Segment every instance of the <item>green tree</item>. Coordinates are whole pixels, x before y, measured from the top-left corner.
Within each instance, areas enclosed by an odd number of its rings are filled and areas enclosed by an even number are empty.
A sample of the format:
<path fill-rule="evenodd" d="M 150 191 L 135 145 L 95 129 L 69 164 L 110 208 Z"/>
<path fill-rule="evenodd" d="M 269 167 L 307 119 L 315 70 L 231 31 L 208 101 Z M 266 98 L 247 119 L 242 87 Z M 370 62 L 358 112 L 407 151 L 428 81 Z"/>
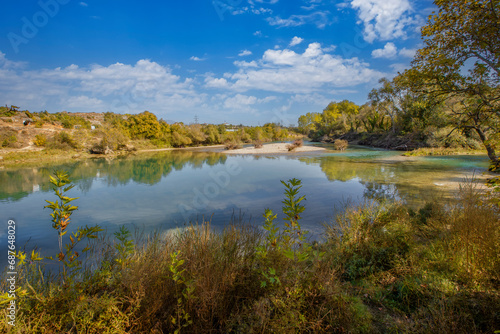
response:
<path fill-rule="evenodd" d="M 407 73 L 419 87 L 421 92 L 427 92 L 448 102 L 449 111 L 455 121 L 455 128 L 467 131 L 475 131 L 483 144 L 493 165 L 498 167 L 500 162 L 497 150 L 498 144 L 495 139 L 500 131 L 500 31 L 500 0 L 434 0 L 440 11 L 430 16 L 428 24 L 421 30 L 424 41 L 424 47 L 418 51 L 412 67 Z"/>
<path fill-rule="evenodd" d="M 402 96 L 402 90 L 394 82 L 390 81 L 385 78 L 379 80 L 381 87 L 377 89 L 373 88 L 368 97 L 372 104 L 377 110 L 380 114 L 389 116 L 391 120 L 391 128 L 393 133 L 397 132 L 396 131 L 396 119 L 397 115 L 401 113 L 402 106 L 401 106 L 403 97 Z"/>
<path fill-rule="evenodd" d="M 313 133 L 318 130 L 318 126 L 320 124 L 322 120 L 322 115 L 319 113 L 308 113 L 305 115 L 303 115 L 299 117 L 298 122 L 299 131 L 306 135 L 310 135 L 312 131 Z"/>
<path fill-rule="evenodd" d="M 130 134 L 132 138 L 141 139 L 152 139 L 159 138 L 161 131 L 161 127 L 158 121 L 156 116 L 148 111 L 143 111 L 145 112 L 139 114 L 130 116 L 128 119 L 128 123 Z"/>

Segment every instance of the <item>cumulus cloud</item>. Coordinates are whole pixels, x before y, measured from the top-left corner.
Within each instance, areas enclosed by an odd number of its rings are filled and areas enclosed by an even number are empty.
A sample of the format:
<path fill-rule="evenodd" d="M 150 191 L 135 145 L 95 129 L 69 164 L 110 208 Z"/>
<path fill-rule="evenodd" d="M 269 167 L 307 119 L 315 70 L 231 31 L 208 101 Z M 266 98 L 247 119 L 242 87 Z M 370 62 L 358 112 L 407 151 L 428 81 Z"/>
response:
<path fill-rule="evenodd" d="M 134 64 L 128 64 L 116 63 L 108 66 L 96 65 L 84 68 L 76 65 L 72 65 L 62 68 L 31 70 L 24 70 L 10 66 L 5 61 L 2 65 L 0 56 L 0 99 L 6 103 L 21 105 L 34 110 L 52 109 L 75 111 L 96 111 L 135 112 L 151 109 L 162 110 L 167 112 L 195 105 L 207 97 L 194 91 L 193 79 L 185 79 L 173 74 L 170 68 L 149 60 L 143 59 Z M 181 101 L 186 105 L 174 104 Z"/>
<path fill-rule="evenodd" d="M 415 56 L 417 49 L 414 48 L 410 49 L 404 48 L 399 51 L 399 55 L 404 57 L 413 58 Z"/>
<path fill-rule="evenodd" d="M 258 65 L 256 61 L 247 62 L 243 61 L 235 61 L 234 64 L 235 65 L 238 67 L 258 67 Z"/>
<path fill-rule="evenodd" d="M 368 64 L 361 61 L 357 58 L 345 59 L 339 56 L 325 53 L 319 43 L 311 43 L 303 53 L 297 53 L 289 49 L 277 50 L 270 49 L 264 52 L 263 56 L 251 66 L 240 66 L 249 64 L 234 63 L 240 68 L 234 73 L 226 73 L 223 78 L 207 78 L 206 83 L 207 87 L 213 87 L 222 81 L 227 88 L 242 92 L 250 90 L 261 90 L 275 92 L 296 94 L 301 93 L 310 93 L 338 87 L 347 87 L 375 81 L 385 74 L 370 68 Z"/>
<path fill-rule="evenodd" d="M 248 50 L 243 50 L 237 55 L 240 56 L 247 56 L 252 55 L 252 52 Z"/>
<path fill-rule="evenodd" d="M 358 22 L 364 24 L 364 30 L 363 34 L 365 40 L 371 43 L 377 39 L 384 40 L 389 40 L 399 38 L 406 38 L 406 28 L 421 24 L 422 20 L 420 16 L 412 16 L 412 7 L 409 0 L 351 0 L 351 7 L 357 10 L 359 18 Z"/>
<path fill-rule="evenodd" d="M 291 47 L 299 44 L 303 42 L 303 38 L 301 38 L 296 36 L 294 37 L 293 37 L 289 45 Z"/>
<path fill-rule="evenodd" d="M 205 83 L 206 87 L 213 88 L 228 88 L 228 81 L 224 78 L 215 78 L 211 76 L 209 76 L 205 79 Z"/>
<path fill-rule="evenodd" d="M 372 51 L 372 57 L 375 58 L 387 58 L 392 59 L 390 58 L 395 58 L 398 52 L 397 53 L 397 48 L 394 43 L 390 42 L 386 43 L 386 44 L 383 49 L 376 49 Z"/>

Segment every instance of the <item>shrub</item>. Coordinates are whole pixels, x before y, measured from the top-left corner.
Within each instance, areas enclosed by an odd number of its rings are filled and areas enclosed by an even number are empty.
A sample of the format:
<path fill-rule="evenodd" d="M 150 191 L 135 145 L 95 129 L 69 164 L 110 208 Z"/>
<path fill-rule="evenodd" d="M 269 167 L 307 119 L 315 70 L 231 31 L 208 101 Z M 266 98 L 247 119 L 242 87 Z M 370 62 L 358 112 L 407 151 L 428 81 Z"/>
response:
<path fill-rule="evenodd" d="M 334 149 L 342 151 L 347 149 L 348 145 L 348 141 L 346 140 L 338 139 L 334 141 Z"/>
<path fill-rule="evenodd" d="M 254 147 L 255 149 L 262 148 L 263 146 L 263 144 L 261 140 L 258 140 L 254 141 Z"/>
<path fill-rule="evenodd" d="M 42 147 L 46 145 L 47 141 L 45 134 L 39 134 L 35 136 L 34 145 L 38 147 Z"/>
<path fill-rule="evenodd" d="M 65 150 L 72 149 L 77 149 L 79 148 L 79 144 L 73 137 L 70 133 L 63 131 L 62 131 L 57 134 L 49 141 L 48 141 L 46 145 L 48 148 L 57 149 L 61 149 Z"/>
<path fill-rule="evenodd" d="M 409 241 L 407 212 L 399 203 L 393 206 L 385 207 L 372 203 L 356 207 L 349 207 L 341 214 L 336 217 L 335 222 L 327 227 L 327 236 L 338 250 L 340 262 L 343 268 L 343 277 L 352 280 L 366 277 L 375 273 L 393 268 L 396 259 L 408 253 L 409 249 Z"/>
<path fill-rule="evenodd" d="M 298 147 L 304 146 L 303 145 L 303 140 L 301 139 L 297 139 L 299 140 L 296 140 L 291 144 L 286 145 L 286 147 L 288 150 L 289 151 L 293 151 Z"/>
<path fill-rule="evenodd" d="M 242 148 L 242 145 L 238 143 L 234 142 L 230 142 L 225 145 L 225 150 L 229 150 L 240 149 Z"/>
<path fill-rule="evenodd" d="M 13 134 L 4 139 L 2 142 L 2 147 L 17 148 L 18 146 L 17 141 L 18 143 L 18 140 L 17 135 Z"/>
<path fill-rule="evenodd" d="M 100 130 L 100 134 L 98 134 L 101 138 L 99 145 L 103 147 L 107 147 L 112 150 L 116 151 L 124 149 L 129 141 L 129 140 L 125 133 L 121 130 L 114 128 L 110 128 L 112 129 Z"/>

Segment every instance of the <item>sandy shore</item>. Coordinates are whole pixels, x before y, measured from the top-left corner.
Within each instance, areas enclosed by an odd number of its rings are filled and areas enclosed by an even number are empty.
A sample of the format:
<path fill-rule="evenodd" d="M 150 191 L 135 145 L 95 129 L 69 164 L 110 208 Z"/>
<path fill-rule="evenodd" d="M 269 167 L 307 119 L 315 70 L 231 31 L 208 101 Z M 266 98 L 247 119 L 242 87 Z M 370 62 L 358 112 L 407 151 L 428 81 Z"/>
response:
<path fill-rule="evenodd" d="M 222 152 L 229 154 L 280 154 L 287 153 L 285 154 L 291 153 L 312 152 L 325 151 L 326 149 L 321 147 L 309 146 L 304 146 L 298 147 L 293 151 L 288 151 L 287 147 L 288 143 L 278 143 L 274 144 L 265 144 L 260 148 L 249 147 L 240 149 L 230 150 L 226 150 Z"/>

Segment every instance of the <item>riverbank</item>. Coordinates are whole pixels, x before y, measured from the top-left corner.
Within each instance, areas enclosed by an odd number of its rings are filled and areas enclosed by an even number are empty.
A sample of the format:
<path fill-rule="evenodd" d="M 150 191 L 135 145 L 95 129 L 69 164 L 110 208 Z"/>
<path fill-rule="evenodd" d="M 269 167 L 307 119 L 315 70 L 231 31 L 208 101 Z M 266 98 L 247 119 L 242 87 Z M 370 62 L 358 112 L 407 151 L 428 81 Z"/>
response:
<path fill-rule="evenodd" d="M 306 145 L 296 147 L 291 151 L 288 150 L 288 146 L 291 144 L 283 143 L 274 143 L 272 144 L 265 144 L 261 147 L 257 148 L 253 147 L 249 147 L 238 149 L 230 150 L 226 150 L 222 153 L 231 154 L 291 154 L 295 153 L 316 152 L 322 152 L 327 150 L 322 147 L 318 147 Z"/>

